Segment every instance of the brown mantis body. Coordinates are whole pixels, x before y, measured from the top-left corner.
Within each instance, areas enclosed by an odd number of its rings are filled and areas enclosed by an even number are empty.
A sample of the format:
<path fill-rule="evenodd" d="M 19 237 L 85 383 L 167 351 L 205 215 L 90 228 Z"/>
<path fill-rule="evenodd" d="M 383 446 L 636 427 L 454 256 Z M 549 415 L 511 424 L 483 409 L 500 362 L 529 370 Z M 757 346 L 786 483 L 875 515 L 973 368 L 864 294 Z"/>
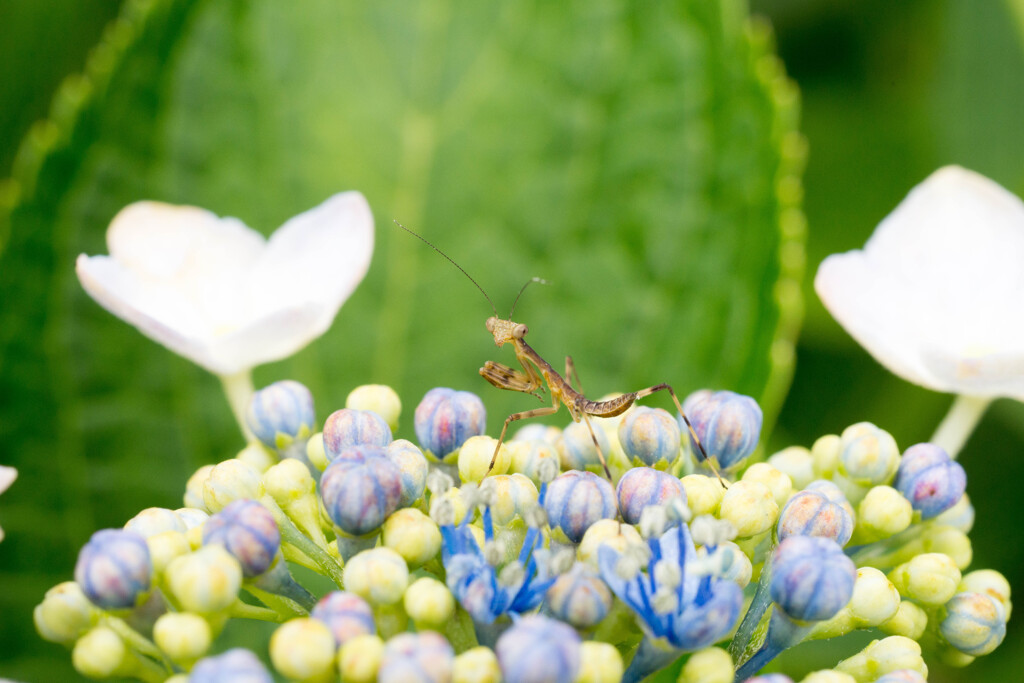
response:
<path fill-rule="evenodd" d="M 552 402 L 550 406 L 514 413 L 506 418 L 487 472 L 493 469 L 510 423 L 518 420 L 555 414 L 563 403 L 575 422 L 585 421 L 597 450 L 601 464 L 609 480 L 612 476 L 588 417 L 608 418 L 619 415 L 627 410 L 639 399 L 663 390 L 668 391 L 701 454 L 701 460 L 710 465 L 721 483 L 725 486 L 721 476 L 708 459 L 708 455 L 685 413 L 672 387 L 663 383 L 603 401 L 592 401 L 565 378 L 576 375 L 571 356 L 566 356 L 564 378 L 523 339 L 528 332 L 527 326 L 510 320 L 519 297 L 531 282 L 545 282 L 538 278 L 531 279 L 520 291 L 507 320 L 500 318 L 490 298 L 479 284 L 449 256 L 423 237 L 395 221 L 398 226 L 418 238 L 443 256 L 473 282 L 492 306 L 495 314 L 486 321 L 486 329 L 493 334 L 495 344 L 500 347 L 507 343 L 513 344 L 517 359 L 523 371 L 489 360 L 479 371 L 488 382 L 500 389 L 531 394 L 543 400 L 539 392 L 548 387 Z"/>

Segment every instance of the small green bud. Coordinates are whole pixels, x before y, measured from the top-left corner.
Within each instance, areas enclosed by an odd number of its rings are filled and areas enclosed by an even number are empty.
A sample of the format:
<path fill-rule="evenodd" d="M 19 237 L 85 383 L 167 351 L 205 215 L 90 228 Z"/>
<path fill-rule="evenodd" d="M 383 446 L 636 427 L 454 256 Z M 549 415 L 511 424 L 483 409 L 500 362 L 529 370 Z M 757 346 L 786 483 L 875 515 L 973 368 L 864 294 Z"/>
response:
<path fill-rule="evenodd" d="M 793 489 L 797 491 L 802 490 L 810 483 L 819 477 L 815 474 L 813 457 L 809 449 L 799 446 L 792 446 L 776 453 L 768 458 L 767 463 L 790 478 Z"/>
<path fill-rule="evenodd" d="M 33 617 L 36 628 L 40 635 L 48 641 L 69 644 L 76 640 L 95 623 L 98 614 L 90 600 L 85 595 L 76 581 L 67 581 L 57 585 L 47 591 L 42 602 L 34 608 Z"/>
<path fill-rule="evenodd" d="M 890 672 L 905 669 L 913 670 L 927 677 L 928 669 L 922 657 L 920 645 L 915 641 L 902 636 L 889 636 L 880 640 L 873 641 L 859 653 L 842 661 L 835 667 L 837 671 L 848 673 L 859 683 L 869 683 Z"/>
<path fill-rule="evenodd" d="M 453 668 L 452 683 L 500 683 L 502 679 L 501 670 L 496 656 L 490 648 L 483 646 L 479 646 L 470 649 L 455 657 Z"/>
<path fill-rule="evenodd" d="M 928 613 L 922 608 L 911 601 L 903 600 L 899 603 L 896 613 L 889 619 L 879 624 L 879 629 L 886 634 L 903 636 L 917 641 L 923 636 L 928 624 Z"/>
<path fill-rule="evenodd" d="M 913 519 L 913 509 L 910 502 L 895 489 L 885 484 L 870 489 L 858 506 L 856 534 L 858 539 L 869 542 L 887 538 L 909 527 Z"/>
<path fill-rule="evenodd" d="M 187 667 L 205 655 L 211 645 L 213 637 L 209 623 L 199 615 L 186 612 L 168 612 L 159 617 L 153 626 L 153 636 L 155 644 L 172 660 L 177 664 Z"/>
<path fill-rule="evenodd" d="M 209 464 L 201 467 L 193 473 L 186 483 L 186 491 L 184 495 L 184 506 L 190 508 L 194 508 L 209 512 L 205 504 L 203 495 L 204 485 L 210 474 L 214 470 L 214 465 Z"/>
<path fill-rule="evenodd" d="M 193 549 L 190 543 L 188 534 L 176 531 L 167 531 L 147 538 L 146 540 L 149 551 L 154 573 L 159 574 L 164 572 L 170 562 L 177 557 L 190 553 Z"/>
<path fill-rule="evenodd" d="M 779 512 L 779 507 L 770 489 L 760 482 L 742 481 L 733 483 L 723 496 L 719 509 L 718 518 L 731 522 L 736 528 L 738 537 L 743 538 L 751 537 L 769 530 L 777 523 Z"/>
<path fill-rule="evenodd" d="M 455 603 L 454 598 L 447 586 L 443 582 L 431 577 L 422 577 L 413 582 L 405 592 L 403 599 L 403 605 L 408 616 L 412 619 L 418 630 L 443 630 L 444 626 L 452 619 L 455 613 Z"/>
<path fill-rule="evenodd" d="M 949 556 L 941 553 L 926 553 L 915 557 L 910 561 L 900 565 L 890 572 L 889 578 L 902 595 L 923 604 L 936 606 L 944 604 L 955 594 L 961 579 L 961 573 Z"/>
<path fill-rule="evenodd" d="M 247 463 L 237 459 L 229 459 L 215 465 L 203 483 L 202 493 L 204 505 L 204 509 L 212 513 L 218 512 L 233 501 L 241 499 L 249 499 L 258 500 L 261 494 L 261 476 L 259 472 Z"/>
<path fill-rule="evenodd" d="M 165 580 L 168 588 L 183 608 L 187 611 L 202 614 L 210 614 L 224 610 L 235 602 L 243 579 L 241 564 L 221 545 L 207 545 L 192 553 L 177 557 L 170 562 L 165 572 Z"/>
<path fill-rule="evenodd" d="M 1004 609 L 1007 622 L 1010 618 L 1012 609 L 1010 584 L 1000 572 L 989 569 L 979 569 L 964 575 L 956 592 L 974 592 L 986 594 L 1000 603 Z"/>
<path fill-rule="evenodd" d="M 720 483 L 714 478 L 699 474 L 691 474 L 680 478 L 685 492 L 687 504 L 693 516 L 708 515 L 713 515 L 717 512 L 725 492 Z"/>
<path fill-rule="evenodd" d="M 322 432 L 317 432 L 310 437 L 306 444 L 306 456 L 312 465 L 322 472 L 326 469 L 330 462 L 327 456 L 324 444 Z"/>
<path fill-rule="evenodd" d="M 392 432 L 397 431 L 398 423 L 402 408 L 401 401 L 395 390 L 388 386 L 376 384 L 358 386 L 350 392 L 346 398 L 345 407 L 350 409 L 374 411 L 386 421 Z"/>
<path fill-rule="evenodd" d="M 685 664 L 676 683 L 732 683 L 735 674 L 733 662 L 729 654 L 725 650 L 714 647 L 709 647 L 692 654 Z"/>
<path fill-rule="evenodd" d="M 262 473 L 281 459 L 270 451 L 260 443 L 250 443 L 235 456 L 236 459 L 245 463 L 258 472 Z"/>
<path fill-rule="evenodd" d="M 973 558 L 973 550 L 971 542 L 966 533 L 953 527 L 932 524 L 928 527 L 921 540 L 926 552 L 939 553 L 949 556 L 960 570 L 964 570 L 970 565 Z"/>
<path fill-rule="evenodd" d="M 624 553 L 629 546 L 640 545 L 646 547 L 641 536 L 634 526 L 623 524 L 613 519 L 598 520 L 587 529 L 577 549 L 578 558 L 596 570 L 598 569 L 598 548 L 606 543 L 620 554 Z"/>
<path fill-rule="evenodd" d="M 382 639 L 376 635 L 361 635 L 348 640 L 340 649 L 337 655 L 337 664 L 342 680 L 348 683 L 376 683 L 378 672 L 385 647 Z"/>
<path fill-rule="evenodd" d="M 760 482 L 769 488 L 780 511 L 794 492 L 792 481 L 789 476 L 768 463 L 755 463 L 746 469 L 741 478 L 744 481 Z"/>
<path fill-rule="evenodd" d="M 536 486 L 527 476 L 520 474 L 501 474 L 489 478 L 481 485 L 491 487 L 495 499 L 491 507 L 494 524 L 501 526 L 508 525 L 516 516 L 520 516 L 528 507 L 537 505 L 539 494 Z"/>
<path fill-rule="evenodd" d="M 463 482 L 481 482 L 487 474 L 494 475 L 506 473 L 511 465 L 511 454 L 508 448 L 503 443 L 498 450 L 493 469 L 488 474 L 488 468 L 495 453 L 495 449 L 498 444 L 497 440 L 488 436 L 481 435 L 471 437 L 462 444 L 458 456 L 458 469 L 460 477 Z"/>
<path fill-rule="evenodd" d="M 75 644 L 72 651 L 72 662 L 75 669 L 84 676 L 98 679 L 127 674 L 133 669 L 133 663 L 129 651 L 122 639 L 112 630 L 105 626 L 97 626 L 80 638 Z"/>
<path fill-rule="evenodd" d="M 823 436 L 816 440 L 811 449 L 815 478 L 826 479 L 831 479 L 838 468 L 842 441 L 840 436 L 831 434 Z"/>
<path fill-rule="evenodd" d="M 621 655 L 612 644 L 590 640 L 580 643 L 580 666 L 575 683 L 618 683 L 621 679 L 624 672 L 624 666 Z"/>
<path fill-rule="evenodd" d="M 408 567 L 401 555 L 388 547 L 379 547 L 360 552 L 350 559 L 344 569 L 344 582 L 346 589 L 359 595 L 373 605 L 392 605 L 400 601 L 407 587 L 409 578 Z"/>
<path fill-rule="evenodd" d="M 310 617 L 301 617 L 286 622 L 276 629 L 270 639 L 269 652 L 271 660 L 276 670 L 288 679 L 305 680 L 320 680 L 330 677 L 335 660 L 335 640 L 330 628 L 321 621 Z"/>
<path fill-rule="evenodd" d="M 854 677 L 844 672 L 833 670 L 820 670 L 811 673 L 802 679 L 801 683 L 859 683 Z"/>
<path fill-rule="evenodd" d="M 419 510 L 415 508 L 402 508 L 391 514 L 382 526 L 382 540 L 384 546 L 397 552 L 410 567 L 417 568 L 437 555 L 441 547 L 442 537 L 437 523 Z"/>

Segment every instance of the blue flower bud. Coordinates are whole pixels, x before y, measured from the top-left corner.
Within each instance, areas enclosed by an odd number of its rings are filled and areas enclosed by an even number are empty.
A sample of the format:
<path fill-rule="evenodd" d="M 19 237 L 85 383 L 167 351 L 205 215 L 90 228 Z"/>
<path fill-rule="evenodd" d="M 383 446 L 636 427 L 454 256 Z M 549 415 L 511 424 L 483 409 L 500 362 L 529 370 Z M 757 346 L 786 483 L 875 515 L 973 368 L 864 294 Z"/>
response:
<path fill-rule="evenodd" d="M 571 423 L 564 429 L 556 446 L 563 470 L 583 470 L 588 466 L 600 466 L 601 460 L 594 442 L 595 437 L 602 454 L 607 462 L 611 448 L 609 440 L 603 429 L 594 426 L 593 433 L 585 422 Z"/>
<path fill-rule="evenodd" d="M 576 470 L 571 470 L 556 477 L 548 486 L 544 504 L 552 528 L 559 527 L 572 542 L 578 543 L 591 525 L 601 519 L 610 519 L 616 516 L 615 494 L 609 482 L 593 473 Z"/>
<path fill-rule="evenodd" d="M 580 637 L 573 628 L 559 621 L 539 615 L 531 615 L 521 619 L 499 638 L 496 645 L 496 652 L 505 683 L 562 683 L 575 680 L 580 664 Z"/>
<path fill-rule="evenodd" d="M 727 468 L 737 464 L 753 452 L 759 440 L 763 418 L 761 409 L 753 398 L 728 391 L 718 391 L 687 409 L 687 415 L 708 457 L 716 456 L 721 467 Z M 700 450 L 690 435 L 691 450 L 700 459 Z M 680 423 L 681 429 L 688 434 L 685 424 Z"/>
<path fill-rule="evenodd" d="M 385 644 L 377 679 L 379 683 L 440 683 L 451 679 L 455 653 L 452 647 L 444 637 L 434 631 L 423 631 L 416 633 L 403 633 L 392 638 Z"/>
<path fill-rule="evenodd" d="M 459 449 L 468 438 L 484 434 L 485 429 L 486 413 L 482 400 L 473 393 L 440 387 L 429 390 L 415 410 L 414 421 L 416 435 L 421 446 L 438 458 L 442 458 Z"/>
<path fill-rule="evenodd" d="M 120 529 L 109 529 L 95 532 L 79 553 L 74 572 L 75 579 L 87 597 L 96 605 L 103 608 L 126 608 L 134 606 L 141 595 L 150 589 L 153 569 L 149 551 L 145 539 L 137 533 Z"/>
<path fill-rule="evenodd" d="M 648 467 L 637 467 L 629 470 L 619 480 L 616 491 L 620 511 L 625 522 L 629 524 L 638 524 L 643 510 L 651 505 L 664 506 L 676 498 L 681 498 L 684 504 L 688 501 L 681 481 L 670 474 Z"/>
<path fill-rule="evenodd" d="M 788 537 L 779 543 L 772 555 L 770 593 L 773 601 L 790 617 L 804 621 L 819 621 L 831 618 L 851 600 L 857 570 L 852 560 L 846 556 L 836 542 L 827 538 L 797 535 Z"/>
<path fill-rule="evenodd" d="M 840 472 L 858 485 L 871 486 L 888 483 L 899 466 L 900 454 L 895 441 L 889 433 L 868 422 L 862 422 L 847 427 L 841 435 L 838 467 Z"/>
<path fill-rule="evenodd" d="M 585 564 L 577 562 L 570 571 L 560 575 L 548 590 L 546 596 L 551 612 L 560 619 L 578 628 L 588 628 L 594 626 L 606 616 L 611 606 L 613 596 L 609 588 L 594 570 Z"/>
<path fill-rule="evenodd" d="M 874 683 L 927 683 L 926 677 L 919 672 L 913 669 L 901 669 L 889 672 L 875 679 Z"/>
<path fill-rule="evenodd" d="M 401 478 L 401 493 L 399 507 L 409 507 L 421 497 L 425 491 L 429 465 L 421 450 L 408 440 L 400 439 L 393 442 L 387 446 L 387 458 L 398 467 Z"/>
<path fill-rule="evenodd" d="M 945 604 L 943 610 L 944 616 L 940 624 L 940 631 L 948 643 L 962 653 L 976 657 L 990 653 L 1003 641 L 1006 633 L 1006 613 L 1001 603 L 988 594 L 975 592 L 963 592 L 957 594 Z"/>
<path fill-rule="evenodd" d="M 258 502 L 251 500 L 236 500 L 226 506 L 219 512 L 210 517 L 203 527 L 202 533 L 203 545 L 222 545 L 239 563 L 245 576 L 252 577 L 262 574 L 270 568 L 280 547 L 281 537 L 277 524 L 271 512 Z"/>
<path fill-rule="evenodd" d="M 219 655 L 207 657 L 201 660 L 192 668 L 188 679 L 189 683 L 273 683 L 273 678 L 260 661 L 251 651 L 243 648 L 234 648 Z"/>
<path fill-rule="evenodd" d="M 798 492 L 791 497 L 782 509 L 777 527 L 777 536 L 780 541 L 792 535 L 812 536 L 830 538 L 841 546 L 845 546 L 852 536 L 854 520 L 849 511 L 840 504 L 831 500 L 823 491 L 810 489 Z"/>
<path fill-rule="evenodd" d="M 746 679 L 743 683 L 793 683 L 793 680 L 785 674 L 777 673 L 769 673 Z"/>
<path fill-rule="evenodd" d="M 326 624 L 333 634 L 338 647 L 344 645 L 348 640 L 361 635 L 376 634 L 376 628 L 372 608 L 364 599 L 354 593 L 336 590 L 327 594 L 313 607 L 310 616 Z"/>
<path fill-rule="evenodd" d="M 381 416 L 374 412 L 351 409 L 341 409 L 333 413 L 328 417 L 323 429 L 323 444 L 328 461 L 333 461 L 346 449 L 353 446 L 374 446 L 387 447 L 393 440 L 390 428 Z"/>
<path fill-rule="evenodd" d="M 641 463 L 648 466 L 654 466 L 659 463 L 672 464 L 678 457 L 681 446 L 681 435 L 679 426 L 671 414 L 662 409 L 643 406 L 638 406 L 624 416 L 619 425 L 618 437 L 623 450 L 635 463 Z"/>
<path fill-rule="evenodd" d="M 354 446 L 345 449 L 344 456 L 334 460 L 323 473 L 319 484 L 320 492 L 327 514 L 336 525 L 345 532 L 352 535 L 362 535 L 379 528 L 386 518 L 398 508 L 402 492 L 401 473 L 396 465 L 386 457 L 386 448 L 375 446 Z"/>
<path fill-rule="evenodd" d="M 898 470 L 894 486 L 906 498 L 910 501 L 913 508 L 921 513 L 922 519 L 931 519 L 955 505 L 963 496 L 966 486 L 966 473 L 960 464 L 950 459 L 945 450 L 935 444 L 923 443 L 912 446 L 905 451 Z"/>
<path fill-rule="evenodd" d="M 681 405 L 684 412 L 688 417 L 697 404 L 711 397 L 715 392 L 710 389 L 699 389 L 686 396 Z"/>
<path fill-rule="evenodd" d="M 273 449 L 281 449 L 293 441 L 306 439 L 313 431 L 315 420 L 313 398 L 311 392 L 302 384 L 296 381 L 285 380 L 276 382 L 255 392 L 250 400 L 245 417 L 246 423 L 255 436 L 267 447 Z"/>

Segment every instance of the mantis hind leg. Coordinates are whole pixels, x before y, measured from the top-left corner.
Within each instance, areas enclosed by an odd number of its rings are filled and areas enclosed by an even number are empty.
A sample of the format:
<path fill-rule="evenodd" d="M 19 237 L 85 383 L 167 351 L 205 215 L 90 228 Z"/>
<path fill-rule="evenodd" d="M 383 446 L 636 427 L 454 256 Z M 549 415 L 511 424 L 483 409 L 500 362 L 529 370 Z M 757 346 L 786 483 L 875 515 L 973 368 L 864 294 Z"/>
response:
<path fill-rule="evenodd" d="M 494 452 L 485 476 L 489 476 L 496 462 L 497 456 L 504 441 L 507 430 L 510 423 L 518 420 L 544 416 L 553 414 L 557 412 L 560 404 L 556 401 L 552 406 L 530 410 L 512 414 L 507 417 L 505 421 Z"/>
<path fill-rule="evenodd" d="M 666 383 L 661 383 L 635 392 L 634 400 L 648 396 L 658 391 L 667 390 L 669 393 L 679 413 L 687 427 L 690 436 L 696 444 L 700 453 L 700 460 L 705 464 L 710 467 L 719 481 L 723 488 L 728 488 L 718 469 L 710 460 L 707 452 L 682 408 L 681 404 L 671 386 Z"/>
<path fill-rule="evenodd" d="M 586 425 L 590 433 L 594 445 L 597 452 L 600 463 L 609 481 L 610 482 L 614 482 L 606 459 L 599 444 L 588 416 L 587 413 L 581 413 L 582 418 Z M 616 506 L 617 504 L 617 496 L 616 498 Z"/>

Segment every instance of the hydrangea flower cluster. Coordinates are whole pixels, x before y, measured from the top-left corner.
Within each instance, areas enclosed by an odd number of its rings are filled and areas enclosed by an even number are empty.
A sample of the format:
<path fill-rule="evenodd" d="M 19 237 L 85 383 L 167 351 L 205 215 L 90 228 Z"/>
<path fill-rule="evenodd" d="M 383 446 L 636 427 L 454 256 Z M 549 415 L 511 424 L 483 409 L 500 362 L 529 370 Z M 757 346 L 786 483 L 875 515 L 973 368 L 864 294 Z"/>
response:
<path fill-rule="evenodd" d="M 789 681 L 782 674 L 757 675 L 777 654 L 808 640 L 840 636 L 857 629 L 878 628 L 887 635 L 813 680 L 857 681 L 926 680 L 925 650 L 960 666 L 991 651 L 1002 641 L 1011 607 L 1008 582 L 993 570 L 970 570 L 972 517 L 963 468 L 932 443 L 900 449 L 890 434 L 867 422 L 821 438 L 809 448 L 792 447 L 747 466 L 760 438 L 761 412 L 753 399 L 729 392 L 696 392 L 686 401 L 695 433 L 723 469 L 727 488 L 705 466 L 688 430 L 664 409 L 637 407 L 615 418 L 591 420 L 596 436 L 530 424 L 501 446 L 494 469 L 487 471 L 497 443 L 484 432 L 484 403 L 472 393 L 439 388 L 428 392 L 415 411 L 416 443 L 392 436 L 402 411 L 396 392 L 379 385 L 359 387 L 318 429 L 311 394 L 301 383 L 283 380 L 255 392 L 246 413 L 253 440 L 237 457 L 199 469 L 188 481 L 181 509 L 147 508 L 120 528 L 98 531 L 81 551 L 73 580 L 50 589 L 34 613 L 40 635 L 71 648 L 75 669 L 92 678 L 132 677 L 145 681 L 271 681 L 276 674 L 297 681 L 636 682 L 682 658 L 679 681 Z M 236 648 L 219 653 L 218 636 L 232 618 L 278 623 L 265 653 Z M 291 568 L 309 567 L 337 585 L 325 594 L 295 580 Z M 615 481 L 608 481 L 593 451 L 595 440 L 604 452 Z"/>

